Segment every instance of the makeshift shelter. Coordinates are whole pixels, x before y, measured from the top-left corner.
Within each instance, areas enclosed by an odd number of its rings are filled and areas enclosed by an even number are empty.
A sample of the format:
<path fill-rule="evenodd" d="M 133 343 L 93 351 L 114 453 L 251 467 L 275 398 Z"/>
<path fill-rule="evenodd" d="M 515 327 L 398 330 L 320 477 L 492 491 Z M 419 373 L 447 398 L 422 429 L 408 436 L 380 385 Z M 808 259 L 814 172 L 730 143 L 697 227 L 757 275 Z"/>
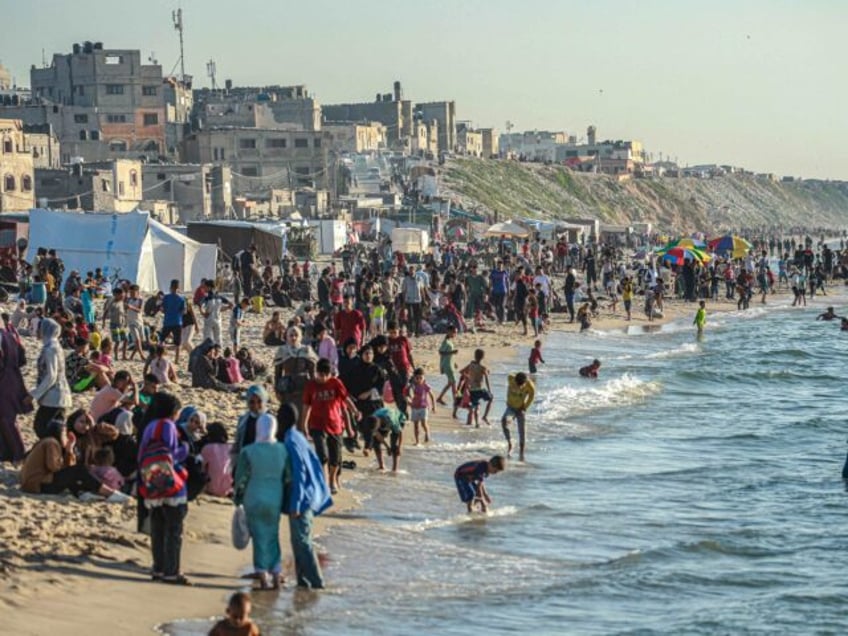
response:
<path fill-rule="evenodd" d="M 83 276 L 99 267 L 107 277 L 115 276 L 135 282 L 145 293 L 166 290 L 171 279 L 179 279 L 184 289 L 194 289 L 202 279 L 216 275 L 217 249 L 214 245 L 203 245 L 184 236 L 150 218 L 147 212 L 133 212 L 116 214 L 102 213 L 81 213 L 34 209 L 30 213 L 29 242 L 27 259 L 33 261 L 38 247 L 55 248 L 65 265 L 65 272 L 76 270 Z"/>
<path fill-rule="evenodd" d="M 513 238 L 524 238 L 530 236 L 530 231 L 524 227 L 510 220 L 498 223 L 497 223 L 489 227 L 486 232 L 486 236 L 493 237 L 507 236 Z"/>
<path fill-rule="evenodd" d="M 256 245 L 258 257 L 263 261 L 270 260 L 274 263 L 278 263 L 284 254 L 286 248 L 287 228 L 284 223 L 253 223 L 245 221 L 237 221 L 221 220 L 219 221 L 191 222 L 187 224 L 187 233 L 189 237 L 199 242 L 216 244 L 227 256 L 231 257 L 241 251 L 249 248 L 251 244 Z"/>

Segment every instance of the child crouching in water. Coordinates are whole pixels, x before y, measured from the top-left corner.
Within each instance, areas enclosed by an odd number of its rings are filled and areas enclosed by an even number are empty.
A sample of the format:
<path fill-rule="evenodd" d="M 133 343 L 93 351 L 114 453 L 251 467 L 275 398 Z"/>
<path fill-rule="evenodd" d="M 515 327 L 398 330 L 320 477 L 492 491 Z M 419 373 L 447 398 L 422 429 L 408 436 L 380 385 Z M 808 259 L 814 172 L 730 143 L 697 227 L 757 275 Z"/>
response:
<path fill-rule="evenodd" d="M 397 409 L 384 407 L 379 409 L 369 416 L 363 419 L 360 425 L 366 448 L 374 449 L 378 464 L 379 471 L 385 471 L 385 466 L 383 456 L 383 445 L 387 448 L 392 458 L 392 472 L 398 472 L 403 438 L 402 431 L 406 420 L 406 416 Z"/>
<path fill-rule="evenodd" d="M 414 427 L 415 446 L 419 445 L 419 429 L 423 430 L 425 443 L 430 442 L 428 420 L 428 400 L 430 410 L 435 411 L 435 399 L 431 388 L 426 382 L 423 369 L 418 367 L 414 372 L 409 388 L 411 395 L 411 417 Z"/>
<path fill-rule="evenodd" d="M 251 602 L 249 595 L 242 592 L 231 595 L 226 610 L 226 618 L 218 622 L 209 633 L 209 636 L 260 636 L 260 628 L 250 620 Z"/>
<path fill-rule="evenodd" d="M 500 455 L 495 455 L 489 460 L 481 460 L 471 461 L 463 464 L 456 469 L 454 478 L 461 501 L 467 504 L 467 512 L 472 513 L 474 503 L 479 503 L 480 512 L 486 512 L 492 501 L 483 483 L 486 478 L 504 470 L 506 466 L 506 459 Z"/>

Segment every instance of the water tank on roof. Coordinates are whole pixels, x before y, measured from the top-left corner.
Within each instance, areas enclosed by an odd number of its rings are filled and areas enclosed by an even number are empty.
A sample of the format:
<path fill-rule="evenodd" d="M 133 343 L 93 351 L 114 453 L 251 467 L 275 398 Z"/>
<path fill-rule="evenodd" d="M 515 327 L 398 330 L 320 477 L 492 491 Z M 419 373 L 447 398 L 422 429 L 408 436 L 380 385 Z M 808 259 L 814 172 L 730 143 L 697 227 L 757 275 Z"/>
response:
<path fill-rule="evenodd" d="M 93 43 L 89 41 L 85 41 L 83 45 L 83 49 L 84 53 L 92 53 L 93 49 Z"/>
<path fill-rule="evenodd" d="M 94 43 L 94 50 L 103 50 L 103 43 L 101 42 L 98 42 Z"/>
<path fill-rule="evenodd" d="M 80 44 L 76 43 L 74 44 L 73 45 L 73 53 L 78 55 L 81 51 L 81 47 Z"/>

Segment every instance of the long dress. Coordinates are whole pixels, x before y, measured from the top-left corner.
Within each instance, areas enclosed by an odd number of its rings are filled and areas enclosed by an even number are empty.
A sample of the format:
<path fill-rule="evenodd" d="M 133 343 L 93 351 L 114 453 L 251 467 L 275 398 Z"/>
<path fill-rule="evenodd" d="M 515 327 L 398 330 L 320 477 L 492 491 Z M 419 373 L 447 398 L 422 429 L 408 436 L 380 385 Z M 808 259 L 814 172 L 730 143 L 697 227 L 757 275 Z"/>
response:
<path fill-rule="evenodd" d="M 25 413 L 29 411 L 22 402 L 28 393 L 25 386 L 20 367 L 25 363 L 25 357 L 24 350 L 13 331 L 0 330 L 0 397 L 0 461 L 20 462 L 24 457 L 25 451 L 19 428 L 16 421 L 17 415 Z"/>
<path fill-rule="evenodd" d="M 271 572 L 277 574 L 281 571 L 281 550 L 279 538 L 279 526 L 282 509 L 284 476 L 288 469 L 289 460 L 285 445 L 277 442 L 255 443 L 243 448 L 239 456 L 235 477 L 235 503 L 244 506 L 249 531 L 253 547 L 253 562 L 256 572 Z"/>

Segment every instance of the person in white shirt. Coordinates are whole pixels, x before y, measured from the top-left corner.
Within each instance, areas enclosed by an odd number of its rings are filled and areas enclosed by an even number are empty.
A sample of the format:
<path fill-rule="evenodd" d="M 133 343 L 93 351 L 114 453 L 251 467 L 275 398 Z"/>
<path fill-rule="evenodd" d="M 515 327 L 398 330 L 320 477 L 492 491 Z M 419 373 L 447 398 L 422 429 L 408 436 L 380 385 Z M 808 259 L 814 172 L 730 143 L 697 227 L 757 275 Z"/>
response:
<path fill-rule="evenodd" d="M 208 289 L 208 294 L 202 303 L 202 314 L 204 318 L 204 339 L 210 338 L 214 344 L 222 344 L 222 315 L 221 310 L 224 308 L 233 308 L 232 304 L 216 292 L 214 282 L 209 281 L 207 285 Z"/>

